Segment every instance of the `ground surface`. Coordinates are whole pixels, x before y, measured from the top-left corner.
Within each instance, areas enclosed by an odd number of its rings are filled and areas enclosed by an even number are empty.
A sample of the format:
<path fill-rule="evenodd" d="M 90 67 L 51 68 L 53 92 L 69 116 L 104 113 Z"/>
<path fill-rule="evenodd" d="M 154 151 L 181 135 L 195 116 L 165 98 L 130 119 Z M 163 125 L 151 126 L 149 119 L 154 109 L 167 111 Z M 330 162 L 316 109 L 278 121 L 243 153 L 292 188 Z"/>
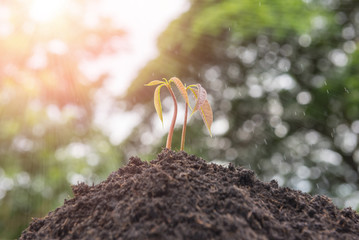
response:
<path fill-rule="evenodd" d="M 73 186 L 74 198 L 65 201 L 64 205 L 40 219 L 34 219 L 19 239 L 248 239 L 252 240 L 259 239 L 359 239 L 359 215 L 350 209 L 338 210 L 326 196 L 312 196 L 286 188 L 279 187 L 275 181 L 265 183 L 258 180 L 252 171 L 231 166 L 227 168 L 207 163 L 201 159 L 183 152 L 175 152 L 165 149 L 158 157 L 150 163 L 141 162 L 140 158 L 131 158 L 128 165 L 111 174 L 106 181 L 94 186 L 82 184 Z"/>

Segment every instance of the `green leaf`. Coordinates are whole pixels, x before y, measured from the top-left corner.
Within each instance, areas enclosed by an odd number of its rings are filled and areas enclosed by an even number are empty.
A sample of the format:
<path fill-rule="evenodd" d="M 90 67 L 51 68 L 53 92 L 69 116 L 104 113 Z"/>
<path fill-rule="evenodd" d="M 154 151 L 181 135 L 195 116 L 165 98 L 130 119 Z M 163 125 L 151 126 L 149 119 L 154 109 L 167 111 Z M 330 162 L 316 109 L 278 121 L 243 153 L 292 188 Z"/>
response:
<path fill-rule="evenodd" d="M 154 94 L 154 103 L 156 111 L 163 125 L 163 123 L 162 108 L 160 98 L 160 91 L 161 87 L 165 86 L 167 84 L 163 83 L 162 84 L 156 87 Z"/>
<path fill-rule="evenodd" d="M 211 137 L 212 137 L 211 128 L 212 122 L 213 124 L 213 112 L 211 107 L 207 99 L 206 99 L 204 103 L 200 109 L 200 114 L 208 130 Z"/>
<path fill-rule="evenodd" d="M 147 84 L 144 85 L 146 86 L 153 86 L 161 84 L 164 84 L 164 81 L 158 80 L 154 80 L 152 81 Z"/>
<path fill-rule="evenodd" d="M 209 132 L 209 133 L 212 138 L 211 127 L 211 126 L 213 122 L 213 112 L 211 107 L 207 99 L 207 95 L 206 91 L 204 94 L 202 91 L 202 98 L 206 97 L 205 98 L 202 104 L 198 104 L 198 103 L 200 96 L 199 90 L 193 88 L 192 85 L 188 87 L 192 92 L 197 102 L 196 105 L 191 114 L 191 117 L 197 110 L 201 110 L 199 111 L 203 121 L 205 123 L 206 127 Z M 205 91 L 204 88 L 201 87 L 200 83 L 195 86 L 200 89 L 202 88 Z M 195 110 L 196 106 L 198 106 L 200 105 L 199 109 Z"/>
<path fill-rule="evenodd" d="M 181 81 L 181 80 L 176 77 L 174 77 L 170 79 L 170 82 L 174 82 L 179 91 L 187 104 L 191 109 L 190 103 L 189 105 L 189 100 L 187 92 L 185 87 Z"/>
<path fill-rule="evenodd" d="M 192 91 L 192 92 L 196 101 L 198 93 L 198 92 L 195 88 L 194 90 L 191 86 L 193 85 L 187 87 Z"/>

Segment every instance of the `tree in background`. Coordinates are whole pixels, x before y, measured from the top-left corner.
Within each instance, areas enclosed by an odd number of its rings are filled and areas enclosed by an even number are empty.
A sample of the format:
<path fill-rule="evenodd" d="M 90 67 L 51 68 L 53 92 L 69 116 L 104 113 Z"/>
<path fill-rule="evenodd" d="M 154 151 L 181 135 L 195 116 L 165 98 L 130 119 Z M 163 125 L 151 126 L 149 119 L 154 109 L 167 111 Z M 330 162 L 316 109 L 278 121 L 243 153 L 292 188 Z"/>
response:
<path fill-rule="evenodd" d="M 350 206 L 359 209 L 358 173 L 359 159 L 358 139 L 359 129 L 359 52 L 357 48 L 359 36 L 359 3 L 353 0 L 337 1 L 298 0 L 289 2 L 280 0 L 262 1 L 243 0 L 207 1 L 191 0 L 191 9 L 171 24 L 158 40 L 159 56 L 147 64 L 138 75 L 130 87 L 124 99 L 130 107 L 139 104 L 149 103 L 142 119 L 149 119 L 136 128 L 123 146 L 129 152 L 134 148 L 139 152 L 142 142 L 142 154 L 148 154 L 154 151 L 147 139 L 155 139 L 155 125 L 152 121 L 154 113 L 151 104 L 152 90 L 142 87 L 144 83 L 164 77 L 176 76 L 189 83 L 200 82 L 208 91 L 208 95 L 214 111 L 213 138 L 203 138 L 201 126 L 194 127 L 189 123 L 189 152 L 202 156 L 209 160 L 220 160 L 246 166 L 254 170 L 264 180 L 277 179 L 280 184 L 302 190 L 314 194 L 325 194 L 333 198 L 337 206 Z M 179 128 L 173 139 L 179 139 Z M 179 142 L 174 142 L 173 146 L 179 146 Z M 163 145 L 161 140 L 157 149 Z"/>
<path fill-rule="evenodd" d="M 17 238 L 33 217 L 40 217 L 61 204 L 71 191 L 68 184 L 89 179 L 97 183 L 100 177 L 118 167 L 121 157 L 120 153 L 111 146 L 107 139 L 93 124 L 95 97 L 106 78 L 106 73 L 98 75 L 89 75 L 86 69 L 87 64 L 103 56 L 114 54 L 123 48 L 123 40 L 124 32 L 116 27 L 111 20 L 99 15 L 95 10 L 98 1 L 68 1 L 61 5 L 60 1 L 1 1 L 0 13 L 0 162 L 0 237 L 7 239 Z"/>

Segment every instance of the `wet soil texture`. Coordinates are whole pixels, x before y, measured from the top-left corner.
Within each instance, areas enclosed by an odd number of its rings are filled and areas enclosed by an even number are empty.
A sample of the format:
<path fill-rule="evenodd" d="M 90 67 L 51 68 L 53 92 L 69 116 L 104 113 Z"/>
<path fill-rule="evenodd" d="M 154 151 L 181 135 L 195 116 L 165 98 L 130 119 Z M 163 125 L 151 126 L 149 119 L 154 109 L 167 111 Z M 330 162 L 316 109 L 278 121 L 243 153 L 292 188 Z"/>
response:
<path fill-rule="evenodd" d="M 203 159 L 181 152 L 175 152 L 165 149 L 150 163 L 142 162 L 139 158 L 133 157 L 126 166 L 113 173 L 103 182 L 94 186 L 89 186 L 84 183 L 73 186 L 74 198 L 65 201 L 64 205 L 40 219 L 33 219 L 28 228 L 24 230 L 20 239 L 212 239 L 313 239 L 317 240 L 324 239 L 359 239 L 359 215 L 350 208 L 339 210 L 327 196 L 314 196 L 279 186 L 276 182 L 265 183 L 257 179 L 253 171 L 231 165 L 227 167 L 206 163 Z"/>

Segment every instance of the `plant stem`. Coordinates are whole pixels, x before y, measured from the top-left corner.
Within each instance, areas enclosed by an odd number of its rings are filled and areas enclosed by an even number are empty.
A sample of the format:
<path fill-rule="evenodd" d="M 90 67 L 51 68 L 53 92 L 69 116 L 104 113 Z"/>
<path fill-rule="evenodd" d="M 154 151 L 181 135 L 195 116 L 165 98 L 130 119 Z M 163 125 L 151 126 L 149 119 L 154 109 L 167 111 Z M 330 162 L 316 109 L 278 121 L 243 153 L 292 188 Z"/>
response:
<path fill-rule="evenodd" d="M 181 149 L 179 150 L 184 151 L 185 140 L 186 130 L 187 120 L 188 108 L 188 104 L 186 103 L 185 109 L 185 113 L 183 126 L 182 130 L 181 143 Z"/>
<path fill-rule="evenodd" d="M 172 139 L 174 128 L 176 120 L 177 114 L 177 101 L 175 96 L 170 86 L 168 85 L 166 85 L 172 97 L 174 104 L 174 110 L 171 124 L 168 135 L 167 139 L 166 148 L 171 149 Z"/>

